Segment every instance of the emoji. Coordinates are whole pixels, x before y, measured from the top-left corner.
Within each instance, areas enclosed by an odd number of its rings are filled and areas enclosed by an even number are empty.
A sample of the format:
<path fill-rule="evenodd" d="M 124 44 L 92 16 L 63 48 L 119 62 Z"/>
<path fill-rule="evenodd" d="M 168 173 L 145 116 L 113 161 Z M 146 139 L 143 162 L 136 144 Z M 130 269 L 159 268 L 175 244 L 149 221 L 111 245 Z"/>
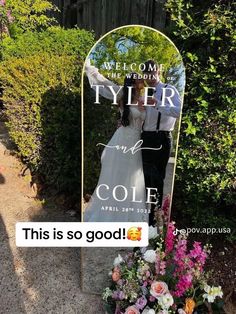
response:
<path fill-rule="evenodd" d="M 140 241 L 141 239 L 141 232 L 142 228 L 140 227 L 132 227 L 128 229 L 127 234 L 127 239 L 131 240 L 132 241 Z"/>

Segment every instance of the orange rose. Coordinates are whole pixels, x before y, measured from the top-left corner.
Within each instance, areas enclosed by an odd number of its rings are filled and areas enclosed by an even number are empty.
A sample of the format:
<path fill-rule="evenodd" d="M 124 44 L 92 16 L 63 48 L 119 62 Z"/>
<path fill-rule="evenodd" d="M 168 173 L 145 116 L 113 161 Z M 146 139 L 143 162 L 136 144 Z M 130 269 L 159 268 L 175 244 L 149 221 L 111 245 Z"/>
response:
<path fill-rule="evenodd" d="M 186 313 L 187 314 L 192 314 L 194 310 L 196 304 L 194 300 L 191 298 L 186 298 L 185 303 L 184 310 Z"/>
<path fill-rule="evenodd" d="M 154 281 L 151 286 L 150 292 L 152 296 L 154 296 L 156 298 L 165 294 L 168 292 L 168 287 L 166 283 L 161 281 Z"/>

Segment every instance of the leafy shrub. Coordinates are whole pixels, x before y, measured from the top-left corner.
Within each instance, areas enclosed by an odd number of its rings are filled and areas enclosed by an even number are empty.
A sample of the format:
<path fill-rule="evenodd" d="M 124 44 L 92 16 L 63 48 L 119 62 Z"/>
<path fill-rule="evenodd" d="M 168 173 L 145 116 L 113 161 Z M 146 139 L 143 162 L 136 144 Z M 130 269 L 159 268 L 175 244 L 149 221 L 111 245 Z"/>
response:
<path fill-rule="evenodd" d="M 70 87 L 70 84 L 66 85 L 60 84 L 48 90 L 43 96 L 41 108 L 41 115 L 42 133 L 39 172 L 43 174 L 48 184 L 53 185 L 58 189 L 71 197 L 76 194 L 77 200 L 79 200 L 81 169 L 81 123 L 80 119 L 81 113 L 79 104 L 80 102 L 80 94 L 78 88 Z"/>
<path fill-rule="evenodd" d="M 29 1 L 21 0 L 7 0 L 5 4 L 6 8 L 10 11 L 13 17 L 12 19 L 13 21 L 9 28 L 10 34 L 12 36 L 17 36 L 17 34 L 21 33 L 27 30 L 31 30 L 29 31 L 44 29 L 51 25 L 56 23 L 55 18 L 49 16 L 48 12 L 58 11 L 58 9 L 51 1 L 43 0 L 33 0 Z"/>
<path fill-rule="evenodd" d="M 57 28 L 52 28 L 43 33 L 28 33 L 20 36 L 16 41 L 8 39 L 9 46 L 4 41 L 4 59 L 0 64 L 0 72 L 1 82 L 4 89 L 3 100 L 8 121 L 9 134 L 18 147 L 18 154 L 33 172 L 39 174 L 46 185 L 53 186 L 58 191 L 77 194 L 80 190 L 80 128 L 80 82 L 83 59 L 93 42 L 93 37 L 91 33 L 76 29 L 67 31 Z M 25 50 L 26 45 L 30 47 L 30 52 Z"/>
<path fill-rule="evenodd" d="M 42 32 L 36 32 L 26 31 L 25 33 L 18 35 L 16 39 L 9 37 L 3 39 L 2 45 L 2 49 L 3 59 L 7 59 L 13 57 L 25 57 L 29 56 L 43 52 L 47 52 L 53 55 L 78 55 L 80 60 L 84 60 L 87 54 L 93 43 L 93 34 L 85 30 L 76 28 L 74 29 L 68 29 L 66 30 L 60 27 L 54 26 L 55 27 L 50 27 L 46 30 Z"/>
<path fill-rule="evenodd" d="M 233 52 L 235 48 L 235 37 L 234 33 L 235 25 L 234 6 L 233 2 L 213 1 L 198 2 L 190 0 L 167 0 L 167 7 L 171 22 L 168 30 L 168 34 L 180 48 L 186 68 L 187 81 L 177 165 L 173 211 L 177 208 L 179 213 L 185 218 L 197 225 L 224 226 L 224 225 L 235 226 L 235 178 L 236 161 L 235 140 L 236 113 L 234 100 L 235 96 L 234 85 L 235 56 Z"/>

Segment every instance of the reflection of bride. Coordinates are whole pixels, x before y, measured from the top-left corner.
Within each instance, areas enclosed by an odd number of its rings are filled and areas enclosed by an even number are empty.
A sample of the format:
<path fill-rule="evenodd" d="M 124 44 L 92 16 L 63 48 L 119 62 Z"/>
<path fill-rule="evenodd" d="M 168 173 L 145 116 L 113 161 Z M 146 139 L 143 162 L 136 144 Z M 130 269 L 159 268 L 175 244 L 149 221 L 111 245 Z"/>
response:
<path fill-rule="evenodd" d="M 99 180 L 96 188 L 86 208 L 82 219 L 87 222 L 94 221 L 118 221 L 128 222 L 143 221 L 148 221 L 148 214 L 147 209 L 144 176 L 143 172 L 141 150 L 134 151 L 130 150 L 139 141 L 143 122 L 145 118 L 145 112 L 142 99 L 140 92 L 144 85 L 143 80 L 135 79 L 136 74 L 132 73 L 128 78 L 128 74 L 124 81 L 123 95 L 120 101 L 121 125 L 116 131 L 107 145 L 106 144 L 101 157 L 101 170 Z M 95 67 L 87 65 L 86 70 L 87 75 L 91 84 L 101 84 L 101 77 L 104 79 L 102 83 L 105 87 L 103 92 L 107 98 L 111 98 L 112 94 L 108 90 L 108 86 L 118 87 L 114 84 L 100 75 Z M 128 101 L 128 86 L 132 86 L 132 97 L 131 95 L 132 104 L 136 103 L 139 105 L 127 105 Z M 126 147 L 128 151 L 123 148 Z"/>

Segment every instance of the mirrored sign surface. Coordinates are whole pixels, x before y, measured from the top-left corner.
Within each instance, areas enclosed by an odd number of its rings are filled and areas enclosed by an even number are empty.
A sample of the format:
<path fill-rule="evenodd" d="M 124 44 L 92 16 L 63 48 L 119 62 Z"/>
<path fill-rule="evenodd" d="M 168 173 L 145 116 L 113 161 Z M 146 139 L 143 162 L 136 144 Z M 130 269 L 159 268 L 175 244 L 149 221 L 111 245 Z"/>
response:
<path fill-rule="evenodd" d="M 85 65 L 83 92 L 83 215 L 83 221 L 147 221 L 151 226 L 156 224 L 156 212 L 161 208 L 166 196 L 171 199 L 177 142 L 185 80 L 184 68 L 180 54 L 171 41 L 161 33 L 151 28 L 140 26 L 128 26 L 114 30 L 106 35 L 94 46 L 86 60 Z"/>

